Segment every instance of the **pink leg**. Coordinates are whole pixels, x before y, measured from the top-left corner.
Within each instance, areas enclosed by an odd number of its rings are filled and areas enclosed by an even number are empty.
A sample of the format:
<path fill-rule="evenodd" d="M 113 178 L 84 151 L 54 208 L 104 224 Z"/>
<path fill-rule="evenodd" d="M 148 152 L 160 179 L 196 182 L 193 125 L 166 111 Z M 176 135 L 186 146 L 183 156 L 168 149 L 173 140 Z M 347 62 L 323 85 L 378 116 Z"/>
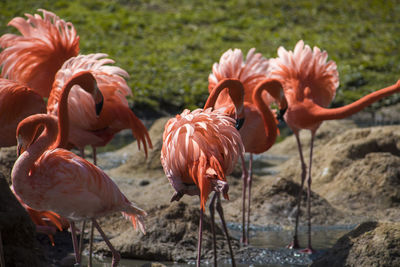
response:
<path fill-rule="evenodd" d="M 72 221 L 70 221 L 71 231 L 72 240 L 73 244 L 74 251 L 75 253 L 76 265 L 80 265 L 81 257 L 78 246 L 76 234 L 76 230 L 75 223 Z"/>
<path fill-rule="evenodd" d="M 120 254 L 115 249 L 112 245 L 108 238 L 107 238 L 105 234 L 95 219 L 92 219 L 92 223 L 96 228 L 109 248 L 110 248 L 112 255 L 112 267 L 113 267 L 117 266 L 120 260 Z"/>
<path fill-rule="evenodd" d="M 83 250 L 84 235 L 85 233 L 86 221 L 84 220 L 83 219 L 82 223 L 80 235 L 79 246 L 80 255 L 82 254 Z M 84 147 L 80 148 L 79 149 L 80 153 L 82 158 L 86 158 L 85 157 Z"/>
<path fill-rule="evenodd" d="M 305 179 L 306 175 L 306 165 L 304 161 L 301 144 L 298 133 L 295 133 L 296 141 L 297 141 L 298 149 L 300 157 L 302 171 L 301 176 L 301 184 L 297 199 L 297 207 L 295 225 L 294 233 L 292 242 L 287 247 L 291 249 L 295 249 L 299 248 L 298 237 L 298 226 L 301 202 L 302 193 Z"/>
<path fill-rule="evenodd" d="M 1 236 L 1 230 L 0 232 L 0 267 L 5 267 L 6 265 L 5 266 L 5 261 L 3 249 L 2 237 Z"/>
<path fill-rule="evenodd" d="M 226 235 L 227 240 L 231 258 L 232 264 L 233 267 L 235 267 L 236 266 L 233 252 L 231 244 L 230 238 L 224 217 L 222 206 L 221 204 L 220 193 L 216 193 L 217 197 L 217 201 L 216 208 L 218 213 L 219 213 L 222 223 L 225 235 Z M 215 262 L 215 266 L 217 266 L 216 264 Z"/>
<path fill-rule="evenodd" d="M 248 192 L 248 198 L 247 207 L 248 205 L 247 212 L 247 221 L 246 238 L 248 243 L 246 244 L 249 244 L 249 237 L 250 219 L 250 215 L 251 197 L 252 177 L 252 167 L 253 155 L 254 154 L 250 153 L 249 163 L 248 176 L 247 180 Z"/>
<path fill-rule="evenodd" d="M 94 227 L 92 222 L 91 227 L 89 243 L 89 259 L 88 266 L 91 267 L 92 265 L 92 257 L 93 245 L 93 241 Z M 97 158 L 96 147 L 94 146 L 92 146 L 92 150 L 93 164 L 96 165 L 97 165 Z"/>
<path fill-rule="evenodd" d="M 311 195 L 311 185 L 312 181 L 311 174 L 312 162 L 313 150 L 314 134 L 312 134 L 311 139 L 310 153 L 309 166 L 307 181 L 307 209 L 308 229 L 308 245 L 306 249 L 302 250 L 302 252 L 306 253 L 311 254 L 315 252 L 312 247 L 311 244 Z"/>
<path fill-rule="evenodd" d="M 201 250 L 202 240 L 203 221 L 203 210 L 204 209 L 200 208 L 200 213 L 199 228 L 198 241 L 198 245 L 197 262 L 196 267 L 200 267 Z"/>
<path fill-rule="evenodd" d="M 249 244 L 248 243 L 246 232 L 246 197 L 248 174 L 245 164 L 245 161 L 243 156 L 241 156 L 242 166 L 242 178 L 243 182 L 242 197 L 242 235 L 241 242 L 245 245 Z"/>
<path fill-rule="evenodd" d="M 216 242 L 215 223 L 215 202 L 217 194 L 219 194 L 218 192 L 214 192 L 214 194 L 210 202 L 209 206 L 211 221 L 211 228 L 213 236 L 213 244 L 214 262 L 214 266 L 217 266 L 217 257 Z"/>

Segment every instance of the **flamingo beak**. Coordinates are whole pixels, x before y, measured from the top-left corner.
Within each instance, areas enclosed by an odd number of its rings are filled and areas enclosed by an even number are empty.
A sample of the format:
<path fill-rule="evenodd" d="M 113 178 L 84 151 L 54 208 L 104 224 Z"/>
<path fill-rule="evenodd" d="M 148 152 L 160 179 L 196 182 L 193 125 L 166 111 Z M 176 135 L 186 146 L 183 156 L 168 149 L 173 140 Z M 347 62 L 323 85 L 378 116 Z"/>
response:
<path fill-rule="evenodd" d="M 17 147 L 17 157 L 19 157 L 23 151 L 22 150 L 22 145 L 18 144 Z"/>
<path fill-rule="evenodd" d="M 286 107 L 282 109 L 279 109 L 277 116 L 278 121 L 283 122 L 284 122 L 284 115 L 287 109 L 287 107 Z"/>
<path fill-rule="evenodd" d="M 97 90 L 96 89 L 95 106 L 96 116 L 98 117 L 100 114 L 102 110 L 104 102 L 104 98 L 102 93 L 101 92 L 98 88 L 96 88 Z"/>
<path fill-rule="evenodd" d="M 243 125 L 245 120 L 244 116 L 243 118 L 237 118 L 236 121 L 235 127 L 237 130 L 241 130 L 240 129 Z"/>

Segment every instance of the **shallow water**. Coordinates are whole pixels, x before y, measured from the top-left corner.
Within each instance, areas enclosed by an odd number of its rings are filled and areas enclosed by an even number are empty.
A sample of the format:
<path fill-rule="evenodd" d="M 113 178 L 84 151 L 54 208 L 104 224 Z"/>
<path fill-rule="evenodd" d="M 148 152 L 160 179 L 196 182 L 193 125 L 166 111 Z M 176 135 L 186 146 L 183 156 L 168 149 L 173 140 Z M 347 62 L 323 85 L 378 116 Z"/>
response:
<path fill-rule="evenodd" d="M 312 260 L 320 256 L 329 248 L 333 246 L 340 237 L 353 229 L 356 225 L 341 225 L 339 226 L 313 226 L 312 233 L 313 248 L 318 252 L 314 255 L 306 255 L 298 251 L 294 251 L 284 248 L 290 243 L 292 235 L 292 230 L 283 229 L 275 226 L 269 227 L 252 227 L 250 233 L 250 240 L 251 246 L 246 250 L 242 250 L 239 254 L 234 252 L 238 267 L 251 266 L 263 267 L 284 266 L 306 266 L 310 264 Z M 119 266 L 131 267 L 134 266 L 141 266 L 151 263 L 151 261 L 147 261 L 127 259 L 121 259 Z M 300 246 L 304 247 L 307 243 L 307 238 L 306 227 L 299 227 L 299 240 Z M 235 238 L 240 238 L 241 233 L 240 226 L 236 224 L 229 224 L 230 234 Z M 195 266 L 195 262 L 185 263 L 161 262 L 167 266 L 176 267 L 191 267 Z M 105 258 L 104 260 L 94 259 L 94 267 L 110 266 L 111 258 Z M 219 262 L 218 266 L 224 267 L 231 266 L 228 260 L 224 262 Z M 212 262 L 208 262 L 202 259 L 202 266 L 213 266 Z M 86 256 L 83 260 L 83 266 L 88 263 Z"/>

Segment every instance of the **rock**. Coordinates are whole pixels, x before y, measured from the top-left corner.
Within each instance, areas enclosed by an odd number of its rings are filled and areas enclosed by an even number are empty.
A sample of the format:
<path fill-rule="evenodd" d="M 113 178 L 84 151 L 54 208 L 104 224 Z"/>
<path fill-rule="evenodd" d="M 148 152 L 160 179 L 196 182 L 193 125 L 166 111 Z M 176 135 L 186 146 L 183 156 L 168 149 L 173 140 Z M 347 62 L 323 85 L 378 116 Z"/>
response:
<path fill-rule="evenodd" d="M 388 222 L 364 222 L 355 229 L 339 239 L 332 249 L 331 249 L 321 258 L 317 260 L 310 266 L 323 266 L 400 266 L 400 223 L 396 222 L 392 223 Z"/>
<path fill-rule="evenodd" d="M 14 147 L 6 147 L 0 148 L 0 171 L 5 177 L 9 185 L 11 185 L 11 171 L 14 164 L 17 158 L 17 151 L 16 146 L 12 146 Z"/>
<path fill-rule="evenodd" d="M 36 239 L 36 232 L 35 227 L 28 215 L 13 195 L 3 174 L 0 171 L 0 229 L 4 252 L 6 266 L 45 266 L 45 261 L 43 253 Z"/>
<path fill-rule="evenodd" d="M 151 210 L 148 210 L 148 216 L 146 220 L 146 235 L 139 234 L 131 225 L 127 225 L 124 232 L 121 230 L 111 241 L 115 248 L 120 252 L 122 257 L 149 260 L 186 262 L 190 260 L 195 260 L 197 256 L 198 225 L 199 219 L 199 206 L 196 207 L 190 206 L 183 202 L 175 202 L 170 205 L 160 205 Z M 202 254 L 202 258 L 210 259 L 213 257 L 212 248 L 211 224 L 208 216 L 204 216 Z M 220 228 L 220 224 L 217 219 L 216 225 L 217 247 L 219 257 L 229 257 L 229 252 L 225 236 Z M 105 243 L 102 242 L 95 245 L 95 252 L 110 256 L 109 250 Z M 233 240 L 232 246 L 237 249 L 239 245 L 237 240 Z M 122 223 L 120 216 L 118 220 Z"/>
<path fill-rule="evenodd" d="M 274 177 L 270 179 L 265 179 L 258 184 L 254 189 L 252 193 L 251 224 L 267 226 L 268 225 L 293 226 L 297 208 L 297 201 L 298 193 L 300 189 L 300 185 L 288 179 L 279 177 L 277 178 Z M 345 214 L 331 206 L 329 202 L 313 191 L 311 194 L 311 208 L 312 223 L 322 225 L 335 224 L 344 218 Z M 241 198 L 232 203 L 225 204 L 228 206 L 227 212 L 227 216 L 234 217 L 240 220 L 241 212 L 241 208 L 235 209 L 231 206 L 237 206 L 242 202 Z M 306 213 L 306 200 L 307 194 L 304 190 L 302 196 L 301 214 L 304 222 Z"/>
<path fill-rule="evenodd" d="M 314 150 L 313 162 L 312 189 L 326 199 L 336 208 L 359 215 L 363 214 L 372 218 L 382 213 L 385 218 L 388 214 L 387 210 L 399 206 L 400 186 L 400 174 L 399 169 L 400 165 L 400 126 L 385 126 L 356 129 L 352 129 L 339 134 L 331 140 L 316 146 Z M 300 171 L 299 160 L 297 155 L 281 165 L 279 174 L 283 177 L 299 182 L 300 178 Z M 398 216 L 398 212 L 394 212 L 393 216 Z M 304 158 L 308 158 L 306 152 Z M 373 199 L 375 201 L 367 201 Z"/>

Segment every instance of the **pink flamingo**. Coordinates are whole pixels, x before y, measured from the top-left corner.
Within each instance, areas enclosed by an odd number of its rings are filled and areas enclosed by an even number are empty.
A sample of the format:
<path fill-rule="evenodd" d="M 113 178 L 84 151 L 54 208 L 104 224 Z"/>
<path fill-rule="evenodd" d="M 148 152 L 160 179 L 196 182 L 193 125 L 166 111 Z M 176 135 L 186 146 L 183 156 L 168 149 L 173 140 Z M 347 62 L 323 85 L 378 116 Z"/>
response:
<path fill-rule="evenodd" d="M 282 46 L 278 50 L 278 58 L 270 60 L 270 68 L 269 76 L 280 81 L 283 87 L 285 96 L 288 103 L 288 108 L 284 116 L 286 122 L 294 133 L 297 141 L 302 170 L 301 175 L 301 189 L 298 195 L 297 203 L 298 203 L 293 240 L 289 247 L 294 248 L 299 248 L 298 242 L 297 231 L 300 205 L 303 186 L 306 178 L 307 171 L 302 152 L 302 149 L 299 137 L 299 131 L 305 129 L 311 131 L 311 137 L 310 154 L 307 181 L 308 246 L 303 252 L 310 253 L 314 252 L 311 245 L 311 218 L 310 214 L 311 206 L 310 202 L 311 186 L 312 181 L 311 176 L 311 170 L 313 150 L 313 143 L 316 132 L 323 121 L 327 120 L 342 119 L 347 117 L 361 110 L 367 106 L 380 99 L 400 91 L 400 79 L 396 84 L 369 94 L 358 100 L 348 105 L 337 108 L 327 108 L 334 98 L 339 83 L 338 74 L 335 61 L 327 61 L 328 55 L 326 51 L 321 51 L 317 46 L 312 50 L 308 45 L 304 46 L 304 42 L 301 39 L 296 45 L 293 51 L 286 51 Z"/>
<path fill-rule="evenodd" d="M 16 28 L 22 35 L 9 34 L 5 34 L 0 37 L 0 45 L 3 49 L 0 55 L 0 66 L 3 68 L 1 73 L 3 77 L 26 84 L 42 97 L 49 97 L 53 82 L 57 72 L 68 58 L 79 55 L 79 38 L 73 25 L 69 22 L 65 22 L 53 13 L 43 9 L 39 9 L 43 14 L 43 18 L 37 14 L 25 14 L 27 19 L 20 17 L 15 17 L 7 24 Z"/>
<path fill-rule="evenodd" d="M 224 198 L 228 199 L 228 184 L 226 181 L 226 177 L 233 169 L 235 163 L 239 157 L 243 157 L 244 148 L 239 133 L 234 127 L 234 120 L 223 114 L 220 110 L 211 111 L 211 109 L 198 109 L 194 111 L 185 110 L 179 115 L 167 122 L 163 135 L 163 145 L 161 153 L 161 161 L 166 175 L 175 191 L 171 201 L 178 201 L 184 194 L 193 195 L 199 195 L 201 200 L 200 211 L 199 232 L 197 262 L 197 266 L 200 266 L 200 262 L 202 238 L 202 225 L 204 208 L 209 194 L 213 191 L 218 192 L 213 198 L 214 202 L 216 197 L 219 204 L 220 202 L 219 192 L 223 194 Z M 224 228 L 227 237 L 233 265 L 234 260 L 228 232 L 223 219 L 223 214 L 220 213 Z M 223 210 L 217 208 L 218 213 Z"/>
<path fill-rule="evenodd" d="M 124 196 L 113 181 L 100 169 L 91 163 L 66 150 L 58 148 L 52 149 L 51 147 L 56 141 L 58 128 L 57 120 L 54 116 L 45 114 L 37 114 L 24 119 L 18 126 L 17 130 L 18 150 L 19 156 L 12 170 L 12 180 L 15 193 L 29 206 L 38 210 L 51 210 L 70 220 L 74 249 L 77 263 L 80 264 L 80 255 L 77 244 L 75 232 L 75 221 L 89 219 L 98 230 L 113 254 L 112 266 L 116 266 L 120 258 L 119 254 L 113 247 L 98 224 L 96 219 L 109 213 L 119 211 L 144 233 L 143 217 L 147 214 L 137 207 Z M 90 90 L 96 100 L 97 92 L 96 80 L 90 72 L 82 72 L 73 76 L 65 86 L 67 92 L 74 84 L 78 84 L 83 88 Z M 35 141 L 38 129 L 42 126 L 46 127 L 44 131 Z M 63 116 L 69 116 L 65 111 Z"/>
<path fill-rule="evenodd" d="M 260 107 L 254 102 L 253 93 L 256 89 L 267 77 L 269 64 L 267 59 L 263 58 L 260 53 L 255 53 L 255 48 L 249 50 L 244 62 L 241 49 L 227 50 L 221 57 L 219 63 L 214 63 L 212 72 L 209 76 L 209 91 L 210 95 L 204 108 L 213 107 L 217 109 L 224 107 L 226 111 L 231 117 L 235 117 L 234 108 L 234 104 L 230 98 L 227 90 L 215 90 L 218 83 L 226 79 L 233 78 L 240 80 L 244 87 L 244 115 L 245 119 L 243 125 L 239 130 L 246 152 L 250 153 L 248 173 L 244 162 L 242 162 L 243 175 L 242 208 L 242 242 L 248 245 L 249 237 L 250 213 L 252 178 L 252 168 L 253 154 L 258 154 L 267 151 L 274 143 L 279 132 L 275 115 L 263 114 L 267 110 L 260 110 Z M 263 100 L 268 108 L 275 99 L 262 89 L 262 94 L 258 98 Z M 246 191 L 248 187 L 247 218 L 247 228 L 246 225 Z M 282 105 L 282 98 L 278 95 L 276 100 Z M 264 120 L 265 116 L 270 119 Z"/>

